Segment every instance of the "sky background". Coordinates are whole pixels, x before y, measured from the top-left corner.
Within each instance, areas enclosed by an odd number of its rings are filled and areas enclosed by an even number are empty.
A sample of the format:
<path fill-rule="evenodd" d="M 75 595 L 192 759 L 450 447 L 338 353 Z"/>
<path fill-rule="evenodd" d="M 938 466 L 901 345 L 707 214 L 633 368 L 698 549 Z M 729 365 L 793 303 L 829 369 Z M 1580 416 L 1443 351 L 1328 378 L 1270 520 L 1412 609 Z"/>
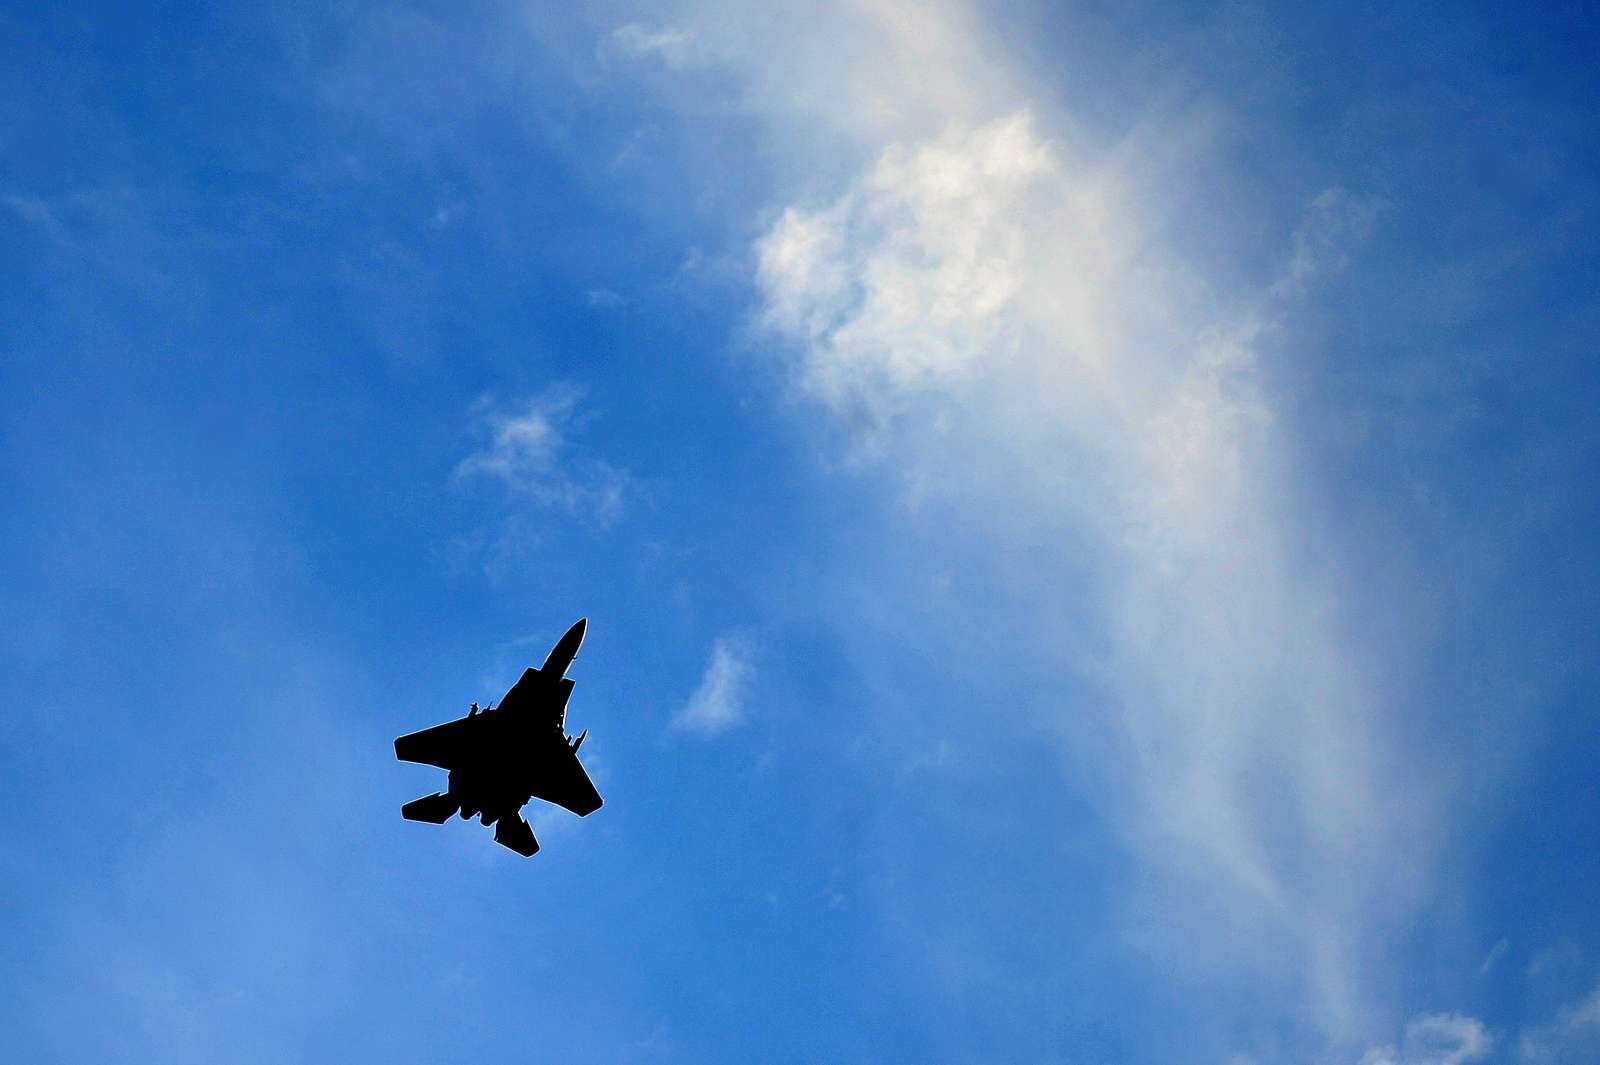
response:
<path fill-rule="evenodd" d="M 748 4 L 690 0 L 657 4 L 9 4 L 0 17 L 0 764 L 10 808 L 0 839 L 0 1025 L 12 1060 L 46 1062 L 994 1062 L 1435 1065 L 1600 1061 L 1600 625 L 1600 262 L 1600 44 L 1594 7 L 898 2 Z M 438 771 L 394 761 L 391 740 L 495 699 L 581 615 L 590 619 L 569 718 L 606 806 L 588 819 L 530 807 L 543 852 L 524 861 L 474 824 L 407 824 L 398 805 L 442 786 Z"/>

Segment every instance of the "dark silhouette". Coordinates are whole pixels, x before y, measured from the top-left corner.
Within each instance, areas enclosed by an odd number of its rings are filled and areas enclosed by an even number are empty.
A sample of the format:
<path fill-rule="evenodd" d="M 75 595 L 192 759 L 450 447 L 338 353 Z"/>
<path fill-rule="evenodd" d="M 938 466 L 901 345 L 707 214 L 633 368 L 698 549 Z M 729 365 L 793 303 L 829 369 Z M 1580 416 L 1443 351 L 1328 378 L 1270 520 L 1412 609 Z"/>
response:
<path fill-rule="evenodd" d="M 458 811 L 463 819 L 480 814 L 482 825 L 496 824 L 495 841 L 528 857 L 536 853 L 540 846 L 519 810 L 535 797 L 585 816 L 600 807 L 603 802 L 576 756 L 588 730 L 573 740 L 565 734 L 566 706 L 575 682 L 563 675 L 577 653 L 585 632 L 587 619 L 580 619 L 558 642 L 540 669 L 528 668 L 497 706 L 480 709 L 474 702 L 466 717 L 398 738 L 394 743 L 398 759 L 437 766 L 448 771 L 448 790 L 408 802 L 401 807 L 404 818 L 440 824 Z"/>

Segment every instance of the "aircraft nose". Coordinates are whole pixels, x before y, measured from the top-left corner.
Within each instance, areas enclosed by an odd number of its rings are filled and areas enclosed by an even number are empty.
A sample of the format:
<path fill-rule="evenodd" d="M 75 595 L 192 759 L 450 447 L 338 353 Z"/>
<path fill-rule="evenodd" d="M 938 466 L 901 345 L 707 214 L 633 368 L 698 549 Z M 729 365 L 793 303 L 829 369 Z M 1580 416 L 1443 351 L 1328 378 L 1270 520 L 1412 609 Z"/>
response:
<path fill-rule="evenodd" d="M 541 668 L 542 672 L 555 677 L 562 676 L 575 657 L 583 640 L 587 619 L 581 617 L 563 636 L 552 650 Z"/>
<path fill-rule="evenodd" d="M 584 639 L 587 622 L 587 618 L 580 618 L 574 625 L 573 624 L 557 644 L 569 662 L 576 654 Z"/>

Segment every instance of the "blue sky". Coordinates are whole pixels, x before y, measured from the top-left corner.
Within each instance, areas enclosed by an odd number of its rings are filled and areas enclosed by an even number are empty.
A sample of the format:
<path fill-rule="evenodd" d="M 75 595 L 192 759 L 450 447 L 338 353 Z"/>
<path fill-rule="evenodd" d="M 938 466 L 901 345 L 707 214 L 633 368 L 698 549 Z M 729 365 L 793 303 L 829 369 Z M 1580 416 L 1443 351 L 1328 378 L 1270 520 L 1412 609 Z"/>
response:
<path fill-rule="evenodd" d="M 34 1061 L 1081 1062 L 1352 1065 L 1584 1062 L 1600 1057 L 1598 608 L 1600 597 L 1595 13 L 1584 6 L 1496 7 L 915 3 L 753 5 L 687 0 L 659 5 L 84 5 L 0 14 L 0 484 L 0 737 L 12 814 L 0 836 L 1 1022 L 16 1059 Z M 580 615 L 591 618 L 570 715 L 607 806 L 589 819 L 533 812 L 544 851 L 524 862 L 475 825 L 404 823 L 397 806 L 438 786 L 437 773 L 393 761 L 391 739 L 495 698 Z"/>

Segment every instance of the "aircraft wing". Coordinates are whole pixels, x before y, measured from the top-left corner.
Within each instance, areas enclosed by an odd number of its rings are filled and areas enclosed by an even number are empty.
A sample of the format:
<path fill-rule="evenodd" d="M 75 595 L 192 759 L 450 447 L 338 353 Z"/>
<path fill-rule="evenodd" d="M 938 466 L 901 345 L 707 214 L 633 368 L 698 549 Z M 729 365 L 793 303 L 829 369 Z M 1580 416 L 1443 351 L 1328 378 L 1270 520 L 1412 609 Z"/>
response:
<path fill-rule="evenodd" d="M 603 801 L 575 754 L 567 750 L 565 757 L 559 757 L 547 773 L 541 775 L 533 784 L 531 796 L 562 807 L 580 816 L 585 816 L 601 807 Z"/>
<path fill-rule="evenodd" d="M 523 675 L 507 692 L 500 702 L 499 707 L 503 710 L 521 709 L 525 704 L 536 702 L 539 694 L 544 688 L 544 679 L 539 670 L 530 667 L 526 669 Z"/>
<path fill-rule="evenodd" d="M 573 687 L 573 681 L 569 678 L 551 676 L 533 668 L 528 668 L 514 686 L 508 691 L 499 704 L 499 711 L 511 713 L 537 724 L 548 724 L 554 729 L 564 724 L 565 708 Z"/>
<path fill-rule="evenodd" d="M 466 758 L 467 732 L 471 718 L 463 718 L 397 738 L 395 744 L 397 757 L 401 760 L 433 765 L 448 770 L 456 768 Z"/>

